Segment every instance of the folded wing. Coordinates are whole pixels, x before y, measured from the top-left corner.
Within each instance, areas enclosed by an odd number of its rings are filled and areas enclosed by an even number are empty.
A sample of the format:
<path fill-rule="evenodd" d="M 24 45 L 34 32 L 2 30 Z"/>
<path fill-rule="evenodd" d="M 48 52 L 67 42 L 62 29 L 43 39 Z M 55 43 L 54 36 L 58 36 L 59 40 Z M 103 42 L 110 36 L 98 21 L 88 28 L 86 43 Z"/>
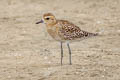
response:
<path fill-rule="evenodd" d="M 80 28 L 72 23 L 65 20 L 59 20 L 60 24 L 62 27 L 60 29 L 59 34 L 63 39 L 68 40 L 73 40 L 79 38 L 84 38 L 92 36 L 96 36 L 98 34 L 90 33 L 86 31 L 81 30 Z"/>

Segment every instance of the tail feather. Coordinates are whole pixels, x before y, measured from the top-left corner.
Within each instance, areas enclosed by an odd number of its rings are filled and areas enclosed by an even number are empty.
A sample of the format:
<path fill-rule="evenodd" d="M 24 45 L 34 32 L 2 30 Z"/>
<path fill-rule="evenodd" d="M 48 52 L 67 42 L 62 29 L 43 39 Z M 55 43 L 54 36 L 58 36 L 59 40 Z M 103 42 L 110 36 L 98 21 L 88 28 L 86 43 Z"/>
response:
<path fill-rule="evenodd" d="M 99 34 L 97 33 L 92 33 L 84 31 L 83 32 L 85 37 L 89 37 L 96 36 Z"/>
<path fill-rule="evenodd" d="M 89 39 L 87 38 L 98 36 L 100 34 L 96 33 L 91 33 L 86 31 L 82 31 L 82 35 L 80 35 L 80 41 L 84 40 L 85 39 Z"/>
<path fill-rule="evenodd" d="M 93 36 L 98 36 L 100 34 L 96 33 L 90 33 L 92 37 Z"/>

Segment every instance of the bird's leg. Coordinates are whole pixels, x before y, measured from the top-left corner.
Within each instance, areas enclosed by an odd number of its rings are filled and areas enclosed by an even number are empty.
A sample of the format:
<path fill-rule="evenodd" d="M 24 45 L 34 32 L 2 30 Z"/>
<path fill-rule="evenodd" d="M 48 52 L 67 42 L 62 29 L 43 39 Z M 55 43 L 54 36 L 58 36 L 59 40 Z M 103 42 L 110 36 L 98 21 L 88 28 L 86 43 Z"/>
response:
<path fill-rule="evenodd" d="M 72 65 L 71 58 L 71 50 L 68 42 L 67 44 L 69 52 L 69 59 L 70 65 Z"/>
<path fill-rule="evenodd" d="M 62 41 L 61 43 L 61 66 L 62 64 L 63 56 L 63 52 Z"/>

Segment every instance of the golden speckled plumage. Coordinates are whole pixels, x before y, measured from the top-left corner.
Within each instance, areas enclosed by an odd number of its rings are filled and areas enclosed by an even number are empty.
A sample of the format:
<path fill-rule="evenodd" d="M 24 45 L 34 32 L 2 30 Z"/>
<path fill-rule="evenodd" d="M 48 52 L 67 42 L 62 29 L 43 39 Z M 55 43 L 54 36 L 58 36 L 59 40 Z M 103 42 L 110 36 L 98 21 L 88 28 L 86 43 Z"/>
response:
<path fill-rule="evenodd" d="M 53 38 L 56 40 L 61 42 L 61 63 L 62 65 L 63 51 L 62 46 L 62 42 L 66 42 L 80 40 L 84 38 L 86 38 L 91 36 L 95 36 L 98 34 L 87 32 L 82 30 L 77 26 L 70 22 L 66 20 L 57 20 L 53 14 L 51 13 L 47 13 L 43 15 L 43 20 L 41 20 L 41 21 L 36 23 L 36 24 L 41 23 L 45 22 L 44 23 L 46 24 L 47 30 L 47 31 L 52 37 Z M 70 51 L 69 42 L 67 45 L 69 50 L 70 58 L 70 64 L 72 64 L 71 61 L 71 49 Z"/>
<path fill-rule="evenodd" d="M 66 20 L 59 20 L 55 19 L 55 22 L 54 20 L 52 24 L 52 20 L 50 24 L 49 22 L 47 23 L 46 24 L 48 33 L 56 40 L 59 41 L 63 41 L 61 42 L 65 41 L 63 42 L 67 41 L 80 40 L 80 38 L 84 38 L 97 35 L 97 34 L 87 32 L 82 30 L 77 26 L 70 22 Z M 51 18 L 55 18 L 52 14 L 48 13 L 50 14 L 45 14 L 44 17 L 51 16 Z"/>
<path fill-rule="evenodd" d="M 83 38 L 97 35 L 97 34 L 87 32 L 82 30 L 77 26 L 72 23 L 65 20 L 58 20 L 59 25 L 60 23 L 61 28 L 59 30 L 59 37 L 60 35 L 63 39 L 64 40 L 70 40 L 68 41 L 73 40 L 80 40 L 80 38 L 81 38 L 85 37 Z"/>

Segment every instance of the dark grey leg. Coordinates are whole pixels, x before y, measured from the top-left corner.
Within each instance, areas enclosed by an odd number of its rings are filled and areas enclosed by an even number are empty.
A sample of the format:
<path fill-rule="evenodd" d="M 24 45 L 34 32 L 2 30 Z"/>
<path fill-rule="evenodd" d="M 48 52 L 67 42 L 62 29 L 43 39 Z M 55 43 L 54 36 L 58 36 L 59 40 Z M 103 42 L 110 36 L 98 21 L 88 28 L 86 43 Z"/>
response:
<path fill-rule="evenodd" d="M 61 43 L 61 66 L 62 64 L 63 56 L 63 52 L 62 41 Z"/>
<path fill-rule="evenodd" d="M 70 65 L 72 65 L 71 58 L 71 50 L 68 42 L 67 44 L 69 52 L 69 59 Z"/>

